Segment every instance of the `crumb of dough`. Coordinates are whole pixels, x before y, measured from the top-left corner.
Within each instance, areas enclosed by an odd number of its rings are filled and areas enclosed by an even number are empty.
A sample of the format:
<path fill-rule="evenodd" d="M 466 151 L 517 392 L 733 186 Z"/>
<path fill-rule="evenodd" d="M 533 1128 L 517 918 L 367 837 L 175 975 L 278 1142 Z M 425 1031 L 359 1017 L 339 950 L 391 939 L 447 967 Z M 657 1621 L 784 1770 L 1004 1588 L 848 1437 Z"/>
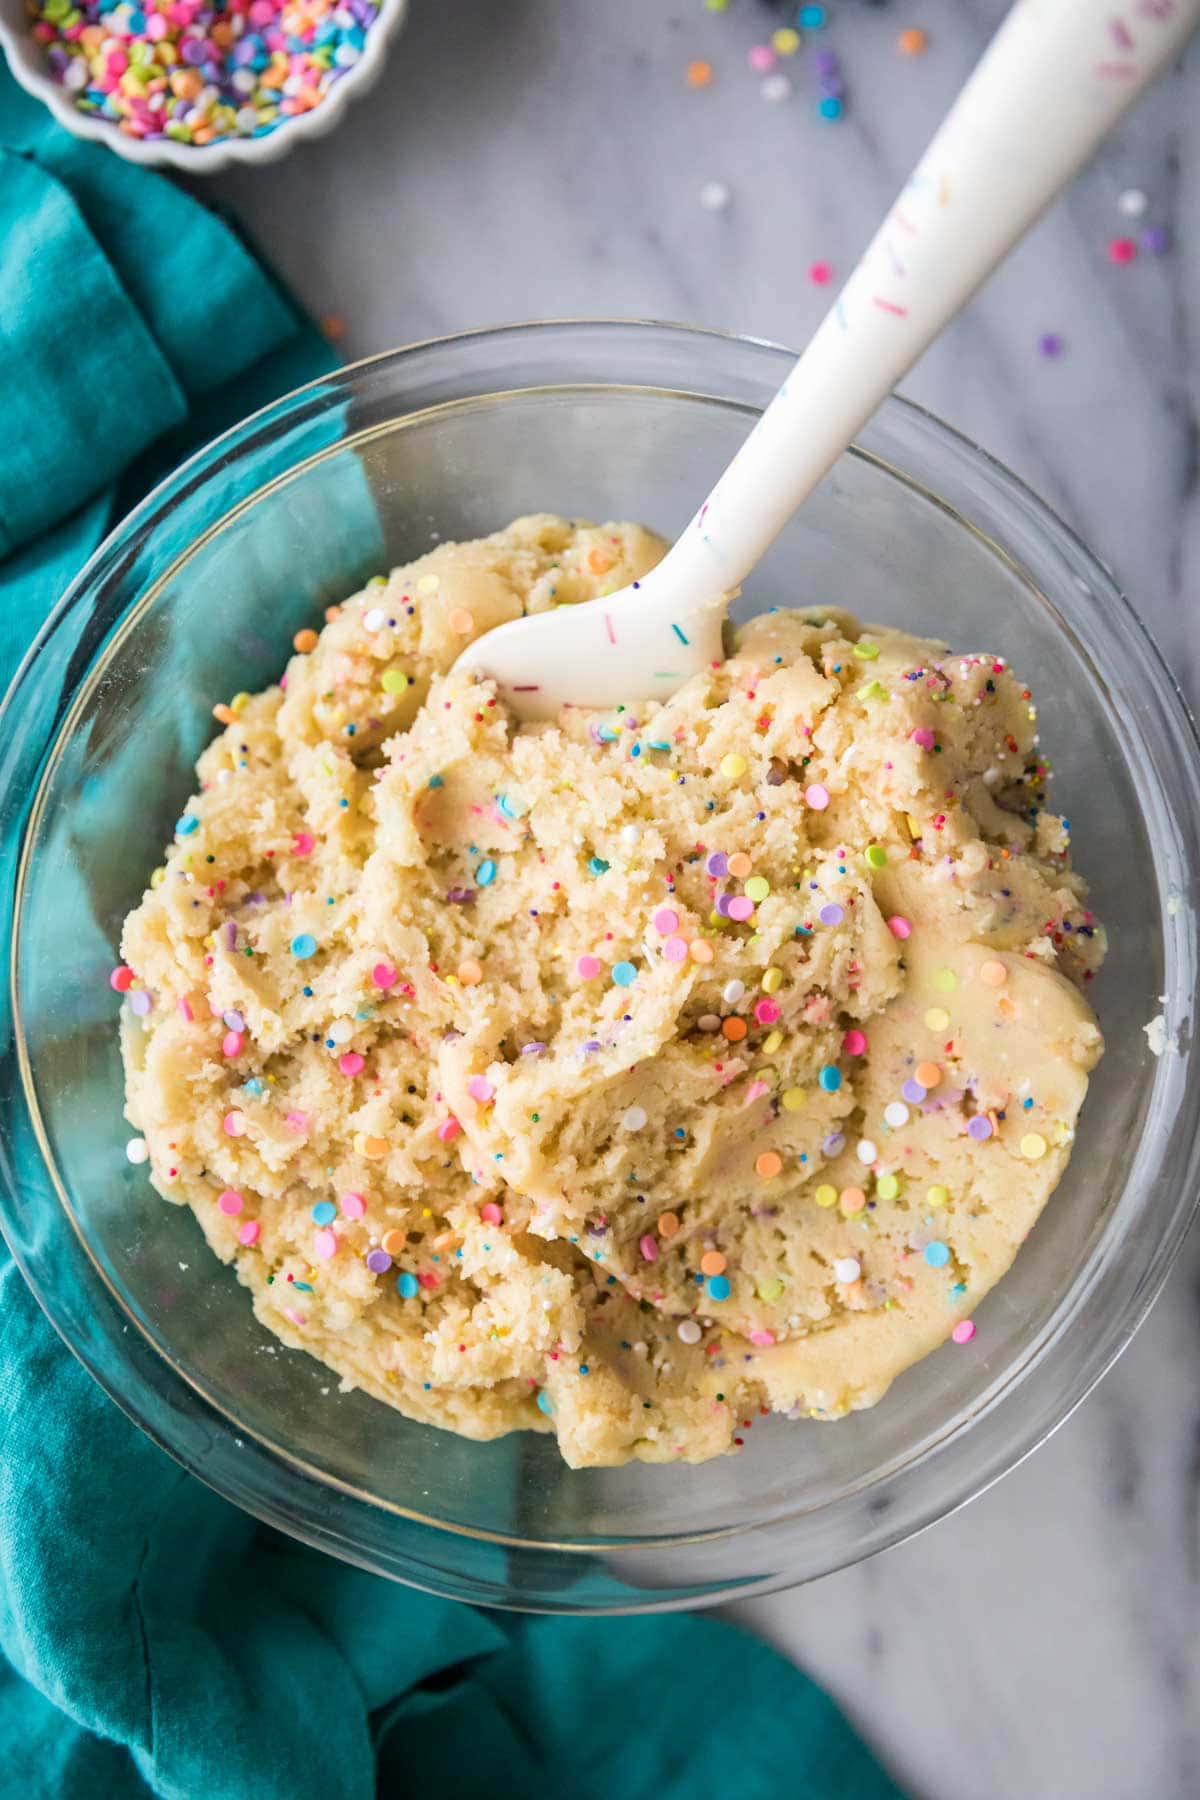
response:
<path fill-rule="evenodd" d="M 465 643 L 508 618 L 613 592 L 654 565 L 663 543 L 634 524 L 594 526 L 538 514 L 474 543 L 446 544 L 333 608 L 275 686 L 223 709 L 230 722 L 205 752 L 162 870 L 124 926 L 127 1108 L 163 1197 L 192 1207 L 215 1254 L 233 1265 L 269 1331 L 409 1417 L 483 1439 L 521 1427 L 553 1433 L 572 1466 L 705 1459 L 731 1449 L 758 1408 L 828 1419 L 876 1402 L 899 1372 L 952 1337 L 967 1342 L 972 1309 L 1005 1271 L 1063 1173 L 1101 1035 L 1084 995 L 1105 947 L 1070 859 L 1066 823 L 1044 807 L 1046 776 L 1030 694 L 999 656 L 963 653 L 823 607 L 761 614 L 742 629 L 727 664 L 694 678 L 670 699 L 518 727 L 491 685 L 446 673 Z"/>

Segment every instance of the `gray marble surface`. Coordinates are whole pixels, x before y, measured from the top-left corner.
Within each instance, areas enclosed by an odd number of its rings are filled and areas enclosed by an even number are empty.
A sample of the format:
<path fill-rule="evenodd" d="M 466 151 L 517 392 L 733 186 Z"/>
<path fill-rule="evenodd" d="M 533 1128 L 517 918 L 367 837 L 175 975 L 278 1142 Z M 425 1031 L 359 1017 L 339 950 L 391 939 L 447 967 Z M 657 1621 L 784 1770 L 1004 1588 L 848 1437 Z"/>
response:
<path fill-rule="evenodd" d="M 781 104 L 765 103 L 745 56 L 785 16 L 756 0 L 733 0 L 723 14 L 690 0 L 419 0 L 383 81 L 334 136 L 272 167 L 215 178 L 201 190 L 233 210 L 316 315 L 342 314 L 348 356 L 467 326 L 562 313 L 656 314 L 803 342 L 828 299 L 807 278 L 815 258 L 846 272 L 1003 10 L 1003 0 L 831 0 L 824 45 L 839 52 L 849 92 L 848 116 L 832 126 L 815 116 L 815 74 L 804 53 L 785 66 L 796 91 Z M 1057 1436 L 990 1493 L 914 1542 L 808 1588 L 744 1606 L 740 1612 L 833 1689 L 913 1794 L 931 1800 L 1196 1800 L 1200 1787 L 1200 1243 L 1195 1234 L 1163 1297 L 1123 1361 Z M 1200 698 L 1200 510 L 1195 386 L 1200 307 L 1200 58 L 1192 51 L 909 378 L 904 388 L 1014 466 L 1107 560 L 1153 627 L 1192 700 Z M 1106 242 L 1125 228 L 1116 200 L 1130 186 L 1147 192 L 1152 218 L 1175 228 L 1174 251 L 1118 269 L 1107 261 Z M 897 56 L 897 32 L 917 24 L 930 33 L 923 58 Z M 713 63 L 713 85 L 689 92 L 683 71 L 692 57 Z M 704 211 L 698 190 L 715 179 L 731 189 L 725 211 Z M 1039 356 L 1038 336 L 1053 330 L 1066 341 L 1059 360 Z"/>

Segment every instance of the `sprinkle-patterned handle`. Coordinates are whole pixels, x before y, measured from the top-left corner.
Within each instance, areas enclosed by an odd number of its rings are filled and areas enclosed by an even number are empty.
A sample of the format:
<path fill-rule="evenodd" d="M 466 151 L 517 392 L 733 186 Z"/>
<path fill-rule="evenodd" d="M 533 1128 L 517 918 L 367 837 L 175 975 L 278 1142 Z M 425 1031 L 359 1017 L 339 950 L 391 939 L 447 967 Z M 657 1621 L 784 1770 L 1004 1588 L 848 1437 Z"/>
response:
<path fill-rule="evenodd" d="M 780 390 L 681 538 L 641 583 L 595 605 L 514 621 L 484 635 L 456 666 L 493 675 L 518 716 L 552 717 L 563 702 L 594 706 L 668 695 L 688 677 L 721 657 L 725 604 L 797 509 L 897 382 L 1200 24 L 1200 0 L 1018 0 L 824 321 Z"/>
<path fill-rule="evenodd" d="M 1180 50 L 1200 20 L 1200 0 L 1018 0 L 820 327 L 761 420 L 656 574 L 656 599 L 735 589 L 887 394 L 1106 136 L 1121 114 Z"/>

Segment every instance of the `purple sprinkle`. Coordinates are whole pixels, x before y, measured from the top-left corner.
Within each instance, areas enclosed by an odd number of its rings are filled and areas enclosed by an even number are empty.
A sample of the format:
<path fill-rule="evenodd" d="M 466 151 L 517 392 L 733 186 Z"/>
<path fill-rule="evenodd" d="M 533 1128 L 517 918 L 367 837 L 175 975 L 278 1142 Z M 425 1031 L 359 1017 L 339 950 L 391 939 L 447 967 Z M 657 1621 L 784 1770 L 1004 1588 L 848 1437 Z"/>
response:
<path fill-rule="evenodd" d="M 1057 333 L 1050 332 L 1042 335 L 1039 339 L 1039 351 L 1045 358 L 1057 358 L 1062 352 L 1064 348 L 1064 339 Z"/>
<path fill-rule="evenodd" d="M 231 1009 L 223 1014 L 223 1022 L 229 1030 L 237 1032 L 245 1031 L 245 1019 L 239 1010 Z"/>
<path fill-rule="evenodd" d="M 381 1249 L 373 1249 L 367 1253 L 365 1260 L 367 1268 L 374 1274 L 384 1274 L 390 1269 L 392 1260 L 389 1254 Z"/>
<path fill-rule="evenodd" d="M 446 898 L 449 903 L 466 905 L 473 903 L 475 896 L 475 890 L 470 888 L 455 887 L 448 890 Z"/>
<path fill-rule="evenodd" d="M 711 875 L 718 878 L 724 877 L 728 871 L 728 858 L 725 852 L 714 852 L 708 856 L 706 863 L 707 872 Z"/>
<path fill-rule="evenodd" d="M 989 1119 L 984 1114 L 976 1114 L 970 1120 L 967 1127 L 969 1135 L 975 1140 L 981 1142 L 990 1138 L 993 1134 L 993 1128 Z"/>
<path fill-rule="evenodd" d="M 818 918 L 821 923 L 830 926 L 836 925 L 842 922 L 845 916 L 843 907 L 836 903 L 828 903 L 819 909 Z"/>
<path fill-rule="evenodd" d="M 715 903 L 715 909 L 720 916 L 725 917 L 729 917 L 729 907 L 732 900 L 735 896 L 725 893 L 723 893 L 717 896 Z"/>
<path fill-rule="evenodd" d="M 904 1081 L 901 1088 L 901 1093 L 904 1100 L 910 1104 L 920 1104 L 925 1100 L 927 1092 L 924 1086 L 914 1079 L 909 1078 Z"/>
<path fill-rule="evenodd" d="M 814 55 L 814 65 L 818 73 L 828 73 L 835 72 L 839 66 L 839 60 L 835 52 L 827 49 L 820 49 Z"/>
<path fill-rule="evenodd" d="M 224 935 L 226 947 L 231 950 L 235 948 L 237 941 L 237 925 L 231 920 L 226 923 L 224 930 Z"/>
<path fill-rule="evenodd" d="M 547 1047 L 544 1043 L 535 1041 L 529 1043 L 522 1047 L 521 1055 L 533 1055 L 543 1053 Z"/>
<path fill-rule="evenodd" d="M 1167 225 L 1153 224 L 1144 229 L 1141 235 L 1141 246 L 1149 253 L 1155 255 L 1165 254 L 1171 247 L 1171 234 Z"/>
<path fill-rule="evenodd" d="M 845 93 L 845 84 L 840 74 L 832 71 L 821 75 L 819 79 L 819 88 L 823 95 L 834 98 L 843 98 Z"/>
<path fill-rule="evenodd" d="M 583 1046 L 583 1051 L 587 1053 L 597 1052 L 602 1046 L 599 1040 L 587 1040 Z"/>
<path fill-rule="evenodd" d="M 144 1017 L 152 1011 L 153 1003 L 151 995 L 145 990 L 139 990 L 131 994 L 129 1004 L 134 1014 L 140 1017 Z"/>
<path fill-rule="evenodd" d="M 828 1156 L 835 1156 L 841 1153 L 845 1146 L 845 1136 L 840 1132 L 834 1132 L 827 1135 L 823 1141 L 822 1146 L 823 1153 Z"/>

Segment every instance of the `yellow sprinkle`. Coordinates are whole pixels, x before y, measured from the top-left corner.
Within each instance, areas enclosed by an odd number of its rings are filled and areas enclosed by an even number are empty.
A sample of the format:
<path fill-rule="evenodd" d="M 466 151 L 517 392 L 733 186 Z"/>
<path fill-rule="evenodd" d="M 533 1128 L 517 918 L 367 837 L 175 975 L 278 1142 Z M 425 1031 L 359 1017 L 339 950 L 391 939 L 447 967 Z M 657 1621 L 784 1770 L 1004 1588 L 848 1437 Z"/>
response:
<path fill-rule="evenodd" d="M 948 1202 L 949 1196 L 948 1191 L 942 1184 L 930 1185 L 926 1192 L 926 1201 L 931 1208 L 938 1209 L 945 1206 Z"/>
<path fill-rule="evenodd" d="M 773 1278 L 761 1283 L 757 1289 L 757 1296 L 765 1302 L 770 1303 L 780 1298 L 784 1291 L 784 1282 L 778 1278 Z"/>
<path fill-rule="evenodd" d="M 887 691 L 878 680 L 871 680 L 858 690 L 856 698 L 865 703 L 877 698 L 888 698 Z"/>
<path fill-rule="evenodd" d="M 436 575 L 428 574 L 419 579 L 417 586 L 418 593 L 429 594 L 436 592 L 440 586 L 440 580 Z"/>
<path fill-rule="evenodd" d="M 409 684 L 409 677 L 404 671 L 398 668 L 388 668 L 383 673 L 381 680 L 381 687 L 385 693 L 394 695 L 404 692 Z"/>
<path fill-rule="evenodd" d="M 166 878 L 166 870 L 162 866 L 154 870 L 150 877 L 150 886 L 155 889 L 161 886 Z"/>
<path fill-rule="evenodd" d="M 797 52 L 801 41 L 799 33 L 791 28 L 780 28 L 772 34 L 771 45 L 780 56 L 792 56 Z"/>
<path fill-rule="evenodd" d="M 940 992 L 953 992 L 957 985 L 957 976 L 950 968 L 943 968 L 934 976 L 934 985 Z"/>
<path fill-rule="evenodd" d="M 802 1109 L 806 1102 L 806 1091 L 799 1087 L 790 1087 L 783 1092 L 782 1103 L 784 1109 L 790 1112 L 794 1112 Z"/>
<path fill-rule="evenodd" d="M 769 967 L 764 973 L 761 984 L 763 991 L 769 994 L 775 993 L 783 983 L 783 975 L 781 970 L 775 967 Z M 749 894 L 749 888 L 747 887 L 748 897 L 755 898 L 755 896 Z"/>
<path fill-rule="evenodd" d="M 774 1055 L 783 1043 L 783 1034 L 774 1029 L 763 1042 L 763 1053 L 769 1056 Z"/>
<path fill-rule="evenodd" d="M 919 821 L 910 813 L 906 815 L 906 823 L 911 838 L 915 841 L 921 837 L 922 833 Z"/>
<path fill-rule="evenodd" d="M 748 766 L 746 758 L 739 753 L 729 753 L 721 759 L 720 766 L 721 773 L 729 780 L 736 780 L 745 773 Z"/>
<path fill-rule="evenodd" d="M 875 660 L 880 654 L 879 646 L 870 640 L 860 639 L 853 647 L 853 654 L 861 660 Z"/>
<path fill-rule="evenodd" d="M 931 1031 L 938 1032 L 944 1031 L 949 1025 L 950 1021 L 949 1016 L 942 1008 L 935 1007 L 928 1010 L 924 1016 L 924 1023 Z"/>
<path fill-rule="evenodd" d="M 749 878 L 744 885 L 744 894 L 757 904 L 766 898 L 770 892 L 770 883 L 760 874 Z"/>
<path fill-rule="evenodd" d="M 1039 1160 L 1046 1154 L 1048 1146 L 1044 1138 L 1039 1133 L 1029 1133 L 1022 1137 L 1020 1144 L 1021 1153 L 1029 1160 Z"/>
<path fill-rule="evenodd" d="M 838 1196 L 836 1188 L 827 1183 L 821 1185 L 816 1189 L 814 1197 L 817 1204 L 824 1208 L 830 1208 L 836 1204 Z"/>
<path fill-rule="evenodd" d="M 900 1189 L 899 1179 L 893 1174 L 885 1174 L 877 1179 L 875 1186 L 877 1195 L 884 1200 L 893 1200 L 898 1197 Z"/>
<path fill-rule="evenodd" d="M 251 696 L 247 691 L 241 691 L 234 695 L 230 703 L 231 709 L 236 713 L 241 713 L 250 702 Z"/>

